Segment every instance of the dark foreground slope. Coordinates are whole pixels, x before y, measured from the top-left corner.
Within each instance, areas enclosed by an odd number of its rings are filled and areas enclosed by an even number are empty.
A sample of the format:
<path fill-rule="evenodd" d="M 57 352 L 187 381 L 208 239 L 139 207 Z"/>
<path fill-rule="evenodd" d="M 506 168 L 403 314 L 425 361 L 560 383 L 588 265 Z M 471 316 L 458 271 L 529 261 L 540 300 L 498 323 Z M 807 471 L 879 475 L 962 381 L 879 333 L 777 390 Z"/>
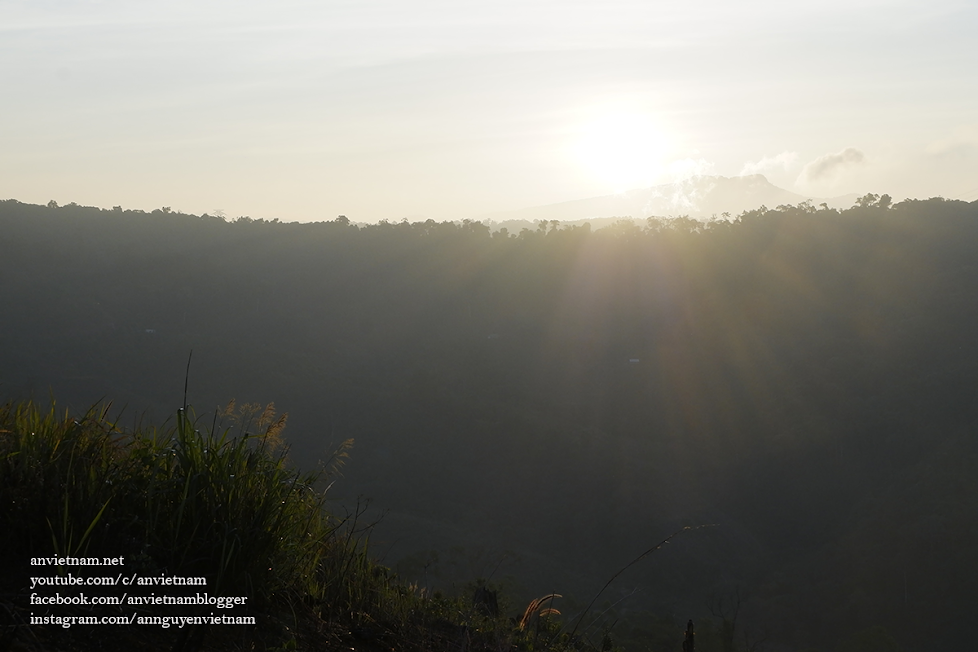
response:
<path fill-rule="evenodd" d="M 683 524 L 718 523 L 719 527 L 693 532 L 621 579 L 614 599 L 640 588 L 612 611 L 674 616 L 678 620 L 720 613 L 719 597 L 742 595 L 737 629 L 772 645 L 834 649 L 857 632 L 880 625 L 909 651 L 969 641 L 978 574 L 972 552 L 978 540 L 975 428 L 978 205 L 937 200 L 887 205 L 870 198 L 847 212 L 786 207 L 745 213 L 735 223 L 659 222 L 601 230 L 544 228 L 513 237 L 475 224 L 284 224 L 170 214 L 39 207 L 4 201 L 0 208 L 3 237 L 0 380 L 7 395 L 54 393 L 81 407 L 105 395 L 164 414 L 181 400 L 187 354 L 194 349 L 190 399 L 199 406 L 270 399 L 290 415 L 292 456 L 309 462 L 349 436 L 357 443 L 343 487 L 348 501 L 363 492 L 390 513 L 374 539 L 385 561 L 434 585 L 489 575 L 510 576 L 531 597 L 557 590 L 582 604 L 624 563 Z"/>
<path fill-rule="evenodd" d="M 531 604 L 518 622 L 499 615 L 496 594 L 481 586 L 474 601 L 465 596 L 447 597 L 405 583 L 368 556 L 361 511 L 341 515 L 326 508 L 328 483 L 345 457 L 345 445 L 335 451 L 331 464 L 313 473 L 292 469 L 280 447 L 285 419 L 272 411 L 230 406 L 206 425 L 182 407 L 169 427 L 127 430 L 110 421 L 106 405 L 73 415 L 23 402 L 0 406 L 0 558 L 0 650 L 77 652 L 136 649 L 181 652 L 219 651 L 343 650 L 437 652 L 458 649 L 487 652 L 520 648 L 552 652 L 598 652 L 585 638 L 564 630 L 537 604 Z"/>

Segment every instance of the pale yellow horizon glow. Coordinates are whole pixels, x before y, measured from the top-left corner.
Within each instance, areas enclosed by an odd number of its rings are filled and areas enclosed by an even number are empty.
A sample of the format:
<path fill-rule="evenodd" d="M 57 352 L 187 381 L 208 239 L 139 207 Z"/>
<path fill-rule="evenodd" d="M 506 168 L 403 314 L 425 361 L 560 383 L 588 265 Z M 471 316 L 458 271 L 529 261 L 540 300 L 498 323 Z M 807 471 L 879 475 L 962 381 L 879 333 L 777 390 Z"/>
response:
<path fill-rule="evenodd" d="M 513 0 L 327 0 L 175 0 L 163 3 L 140 0 L 11 0 L 0 3 L 0 198 L 151 210 L 159 207 L 288 221 L 316 221 L 344 214 L 354 220 L 457 219 L 611 194 L 615 191 L 702 174 L 728 176 L 755 172 L 793 193 L 825 197 L 872 192 L 894 196 L 978 199 L 978 4 L 961 0 L 841 0 L 795 3 L 772 0 L 540 0 L 530 3 Z"/>

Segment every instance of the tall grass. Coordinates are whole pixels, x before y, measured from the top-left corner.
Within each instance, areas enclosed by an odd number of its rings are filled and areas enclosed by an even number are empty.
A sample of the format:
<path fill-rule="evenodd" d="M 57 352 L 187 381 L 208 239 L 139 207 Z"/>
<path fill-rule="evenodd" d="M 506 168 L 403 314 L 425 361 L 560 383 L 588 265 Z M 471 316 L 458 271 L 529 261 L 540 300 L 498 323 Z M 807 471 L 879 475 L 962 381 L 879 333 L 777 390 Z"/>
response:
<path fill-rule="evenodd" d="M 181 409 L 173 426 L 125 432 L 107 417 L 108 406 L 95 406 L 79 419 L 27 402 L 0 407 L 0 488 L 4 506 L 6 555 L 124 556 L 143 570 L 206 577 L 216 593 L 248 595 L 260 603 L 281 592 L 300 589 L 299 580 L 310 575 L 322 556 L 341 551 L 348 557 L 355 542 L 336 535 L 339 522 L 325 510 L 324 472 L 301 473 L 289 467 L 284 452 L 274 452 L 268 441 L 275 433 L 274 423 L 258 434 L 231 437 L 228 430 L 199 430 L 193 417 Z"/>
<path fill-rule="evenodd" d="M 125 430 L 108 417 L 108 405 L 95 406 L 77 419 L 52 407 L 44 409 L 29 401 L 0 406 L 0 556 L 25 572 L 5 578 L 6 589 L 24 589 L 28 558 L 46 556 L 125 557 L 127 572 L 207 577 L 207 590 L 213 595 L 248 595 L 250 610 L 295 612 L 297 606 L 314 605 L 317 617 L 325 622 L 376 619 L 393 583 L 387 572 L 368 559 L 364 532 L 356 524 L 363 511 L 337 516 L 325 508 L 330 469 L 302 473 L 292 468 L 277 440 L 285 421 L 266 410 L 257 420 L 245 423 L 237 437 L 215 423 L 203 429 L 189 411 L 179 410 L 174 422 L 166 427 Z M 341 461 L 350 443 L 346 442 L 334 454 L 334 461 Z M 65 572 L 65 567 L 52 567 L 52 572 Z"/>
<path fill-rule="evenodd" d="M 96 405 L 79 417 L 27 401 L 0 406 L 0 559 L 22 561 L 21 573 L 0 572 L 1 594 L 19 593 L 20 601 L 1 606 L 23 610 L 28 558 L 46 556 L 125 557 L 126 572 L 206 577 L 210 595 L 247 596 L 250 613 L 267 615 L 266 622 L 292 623 L 278 628 L 278 641 L 240 644 L 247 649 L 304 649 L 299 632 L 306 631 L 305 647 L 322 648 L 323 641 L 365 643 L 387 649 L 430 650 L 532 650 L 565 648 L 569 638 L 548 622 L 549 636 L 542 637 L 504 618 L 483 613 L 465 596 L 449 598 L 407 585 L 369 557 L 362 508 L 336 515 L 326 508 L 327 491 L 352 442 L 345 442 L 333 455 L 332 464 L 311 472 L 301 472 L 290 466 L 279 436 L 286 422 L 270 407 L 229 405 L 219 416 L 239 428 L 235 435 L 215 417 L 207 428 L 188 409 L 179 410 L 173 422 L 160 428 L 124 429 L 110 418 L 108 405 Z M 201 639 L 185 635 L 174 649 L 200 649 Z"/>

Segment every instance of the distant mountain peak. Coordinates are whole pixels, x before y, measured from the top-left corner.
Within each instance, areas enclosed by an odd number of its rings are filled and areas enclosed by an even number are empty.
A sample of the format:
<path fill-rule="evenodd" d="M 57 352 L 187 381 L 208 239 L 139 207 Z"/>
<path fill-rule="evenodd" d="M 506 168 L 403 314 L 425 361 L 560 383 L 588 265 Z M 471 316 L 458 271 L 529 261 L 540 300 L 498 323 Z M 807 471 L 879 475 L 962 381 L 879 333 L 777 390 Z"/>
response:
<path fill-rule="evenodd" d="M 621 193 L 483 215 L 478 219 L 499 222 L 515 221 L 532 223 L 542 221 L 579 222 L 588 220 L 617 217 L 639 219 L 650 217 L 688 216 L 698 219 L 707 219 L 728 213 L 732 216 L 763 206 L 795 205 L 809 199 L 817 205 L 823 202 L 834 208 L 849 208 L 857 195 L 847 195 L 829 199 L 800 195 L 771 184 L 763 174 L 732 177 L 714 176 L 697 176 L 672 183 L 631 190 Z"/>

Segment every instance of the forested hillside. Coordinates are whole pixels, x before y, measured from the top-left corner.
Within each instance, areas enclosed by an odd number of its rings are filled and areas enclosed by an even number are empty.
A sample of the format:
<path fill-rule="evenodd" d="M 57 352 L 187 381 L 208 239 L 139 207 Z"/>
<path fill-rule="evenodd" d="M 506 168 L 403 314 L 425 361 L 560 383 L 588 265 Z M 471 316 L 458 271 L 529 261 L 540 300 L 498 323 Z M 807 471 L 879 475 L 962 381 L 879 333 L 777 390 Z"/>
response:
<path fill-rule="evenodd" d="M 935 199 L 895 204 L 871 194 L 845 212 L 804 205 L 746 212 L 732 221 L 650 220 L 597 230 L 547 223 L 515 235 L 472 222 L 351 224 L 346 218 L 314 223 L 284 223 L 178 214 L 0 202 L 0 399 L 53 395 L 79 409 L 107 396 L 131 419 L 162 419 L 181 403 L 188 355 L 193 350 L 188 397 L 200 412 L 228 402 L 269 402 L 290 415 L 286 434 L 295 463 L 309 466 L 348 437 L 356 440 L 338 495 L 351 504 L 361 494 L 387 515 L 374 536 L 375 553 L 406 575 L 435 586 L 487 577 L 510 583 L 516 596 L 565 595 L 567 614 L 583 607 L 610 576 L 635 556 L 683 525 L 718 524 L 685 534 L 622 577 L 607 596 L 610 604 L 638 589 L 608 612 L 621 641 L 665 651 L 657 636 L 691 617 L 720 624 L 740 598 L 735 642 L 739 648 L 852 650 L 897 643 L 908 652 L 972 643 L 971 615 L 978 606 L 978 400 L 978 204 Z"/>

